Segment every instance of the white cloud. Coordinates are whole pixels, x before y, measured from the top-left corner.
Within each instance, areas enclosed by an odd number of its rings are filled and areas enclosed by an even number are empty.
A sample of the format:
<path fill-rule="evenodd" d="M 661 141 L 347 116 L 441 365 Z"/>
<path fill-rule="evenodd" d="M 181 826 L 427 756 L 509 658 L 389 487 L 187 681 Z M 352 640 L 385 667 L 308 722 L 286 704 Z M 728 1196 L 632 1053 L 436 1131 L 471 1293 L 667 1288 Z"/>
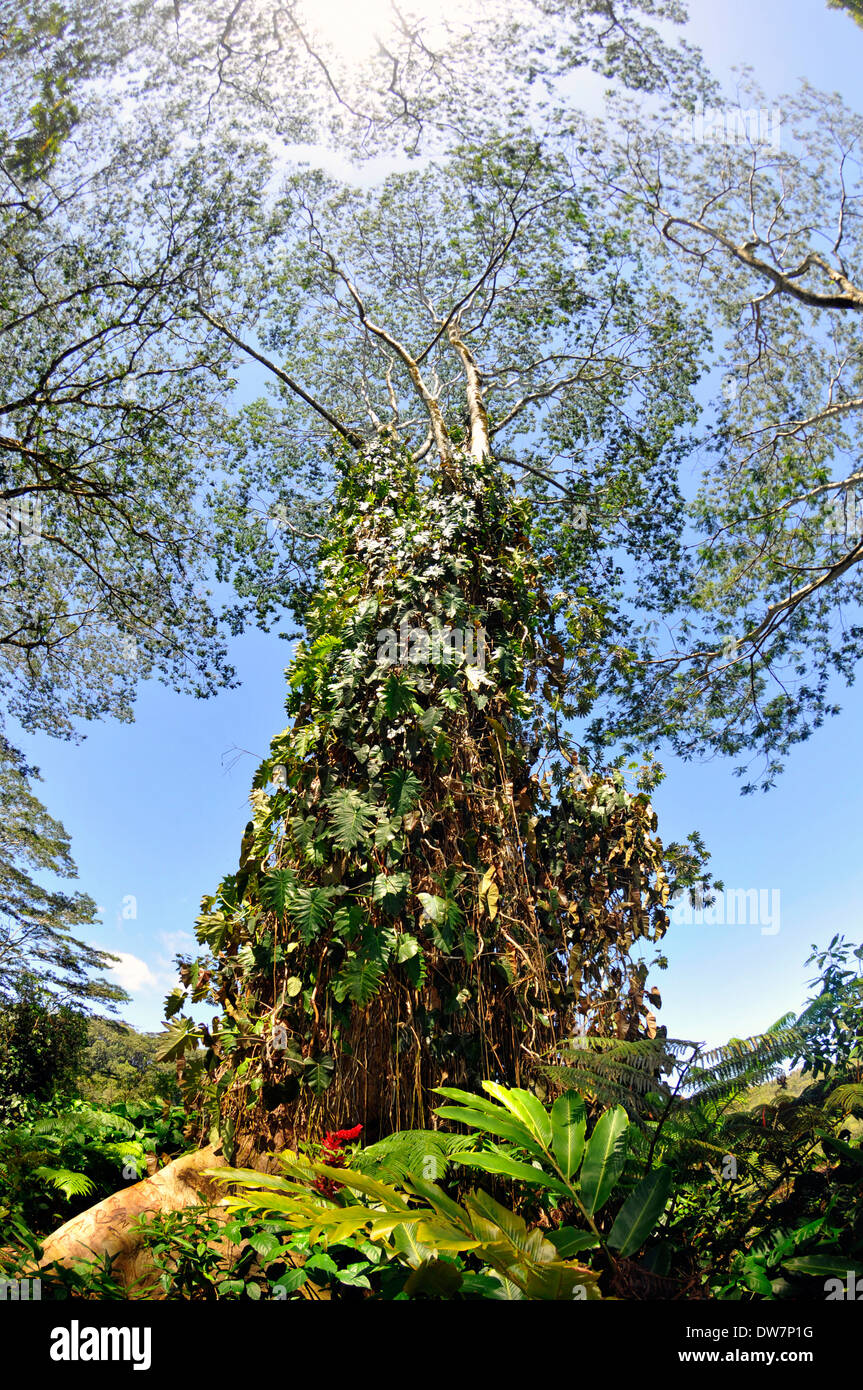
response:
<path fill-rule="evenodd" d="M 110 964 L 110 970 L 121 987 L 132 993 L 143 990 L 160 988 L 160 981 L 145 961 L 130 953 L 116 952 L 118 960 Z"/>

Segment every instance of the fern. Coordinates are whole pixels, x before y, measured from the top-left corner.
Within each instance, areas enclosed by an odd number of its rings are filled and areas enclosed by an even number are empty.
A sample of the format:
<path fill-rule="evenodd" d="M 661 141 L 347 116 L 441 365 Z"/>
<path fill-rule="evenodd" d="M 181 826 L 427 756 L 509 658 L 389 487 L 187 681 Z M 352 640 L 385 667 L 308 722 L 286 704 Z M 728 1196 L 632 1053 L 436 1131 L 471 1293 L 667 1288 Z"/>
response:
<path fill-rule="evenodd" d="M 565 1087 L 593 1097 L 605 1108 L 620 1104 L 632 1115 L 637 1115 L 652 1107 L 649 1099 L 652 1095 L 658 1098 L 669 1095 L 668 1088 L 662 1077 L 672 1071 L 679 1055 L 694 1044 L 666 1038 L 625 1040 L 596 1037 L 571 1039 L 561 1050 L 565 1062 L 546 1067 L 545 1071 L 552 1079 Z"/>
<path fill-rule="evenodd" d="M 476 1148 L 476 1136 L 472 1134 L 448 1134 L 441 1131 L 421 1130 L 405 1130 L 393 1134 L 359 1151 L 351 1160 L 352 1166 L 360 1172 L 371 1175 L 381 1172 L 401 1180 L 410 1174 L 436 1182 L 442 1180 L 453 1157 Z"/>
<path fill-rule="evenodd" d="M 845 1115 L 863 1111 L 863 1085 L 855 1083 L 837 1085 L 828 1096 L 824 1103 L 825 1112 L 837 1109 Z"/>
<path fill-rule="evenodd" d="M 68 1199 L 77 1196 L 87 1196 L 93 1191 L 95 1185 L 91 1179 L 84 1174 L 64 1169 L 41 1166 L 33 1170 L 34 1174 L 49 1182 Z"/>
<path fill-rule="evenodd" d="M 73 1109 L 61 1114 L 40 1119 L 33 1122 L 31 1128 L 34 1135 L 51 1135 L 63 1140 L 97 1138 L 113 1131 L 130 1138 L 135 1134 L 135 1126 L 123 1116 L 110 1112 L 88 1107 Z"/>

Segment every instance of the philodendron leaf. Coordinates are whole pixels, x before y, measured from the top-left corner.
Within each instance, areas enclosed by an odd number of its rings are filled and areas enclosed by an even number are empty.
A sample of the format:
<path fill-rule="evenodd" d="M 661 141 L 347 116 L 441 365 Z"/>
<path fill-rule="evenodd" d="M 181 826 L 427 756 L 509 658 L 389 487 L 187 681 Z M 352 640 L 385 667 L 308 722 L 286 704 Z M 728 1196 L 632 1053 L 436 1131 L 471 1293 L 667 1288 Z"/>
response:
<path fill-rule="evenodd" d="M 418 802 L 422 791 L 422 784 L 413 772 L 400 769 L 395 769 L 384 775 L 388 806 L 392 814 L 396 816 L 406 815 Z"/>
<path fill-rule="evenodd" d="M 592 1216 L 601 1209 L 610 1196 L 625 1165 L 627 1148 L 627 1135 L 629 1121 L 623 1106 L 605 1112 L 597 1124 L 588 1142 L 580 1177 L 580 1197 L 587 1214 Z"/>
<path fill-rule="evenodd" d="M 296 887 L 296 876 L 290 868 L 278 868 L 271 871 L 262 877 L 259 886 L 259 895 L 264 906 L 270 908 L 281 916 L 285 913 Z"/>
<path fill-rule="evenodd" d="M 629 1257 L 641 1248 L 665 1208 L 671 1190 L 672 1176 L 671 1170 L 665 1167 L 657 1167 L 648 1173 L 628 1197 L 615 1220 L 608 1238 L 608 1244 L 619 1251 L 621 1257 Z"/>
<path fill-rule="evenodd" d="M 201 1038 L 200 1027 L 187 1017 L 180 1017 L 171 1023 L 164 1034 L 160 1035 L 155 1057 L 156 1062 L 167 1062 L 174 1061 L 183 1056 L 185 1052 L 198 1045 Z"/>
<path fill-rule="evenodd" d="M 327 1088 L 331 1082 L 334 1070 L 334 1062 L 332 1057 L 323 1054 L 315 1058 L 306 1060 L 303 1071 L 303 1080 L 317 1095 L 321 1095 Z"/>
<path fill-rule="evenodd" d="M 555 1100 L 551 1110 L 552 1136 L 552 1147 L 555 1158 L 565 1179 L 571 1178 L 578 1168 L 584 1151 L 586 1124 L 586 1113 L 583 1100 L 575 1091 L 569 1091 Z"/>
<path fill-rule="evenodd" d="M 349 851 L 366 838 L 377 817 L 376 808 L 366 803 L 363 799 L 353 788 L 342 788 L 331 794 L 325 801 L 332 820 L 334 843 L 341 849 Z"/>
<path fill-rule="evenodd" d="M 408 872 L 401 871 L 388 874 L 380 873 L 376 876 L 373 885 L 372 895 L 375 902 L 380 903 L 384 910 L 391 916 L 397 916 L 403 907 L 410 885 L 410 876 Z"/>

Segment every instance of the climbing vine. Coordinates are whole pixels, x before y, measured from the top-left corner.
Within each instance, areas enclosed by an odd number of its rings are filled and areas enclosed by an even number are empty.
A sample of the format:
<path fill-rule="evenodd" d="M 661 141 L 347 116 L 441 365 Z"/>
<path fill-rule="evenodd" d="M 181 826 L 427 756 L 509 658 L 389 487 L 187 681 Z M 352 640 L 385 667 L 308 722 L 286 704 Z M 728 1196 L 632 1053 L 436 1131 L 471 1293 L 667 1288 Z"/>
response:
<path fill-rule="evenodd" d="M 647 792 L 629 793 L 620 774 L 588 770 L 562 737 L 564 666 L 602 627 L 587 593 L 574 601 L 550 596 L 528 540 L 530 514 L 497 464 L 458 452 L 453 467 L 429 477 L 396 445 L 380 444 L 343 462 L 330 533 L 320 561 L 320 587 L 307 612 L 307 634 L 287 673 L 289 726 L 276 737 L 253 782 L 252 808 L 238 866 L 203 903 L 196 934 L 207 954 L 181 965 L 182 986 L 169 997 L 165 1055 L 176 1057 L 189 1085 L 208 1078 L 224 1137 L 249 1133 L 279 1145 L 301 1129 L 361 1122 L 369 1139 L 397 1128 L 428 1126 L 433 1085 L 477 1086 L 484 1077 L 540 1085 L 538 1069 L 574 1031 L 632 1038 L 655 1030 L 647 961 L 633 952 L 665 934 L 668 896 L 696 869 L 693 857 L 674 845 L 664 855 Z M 220 1009 L 211 1031 L 195 1024 L 183 1006 L 208 1000 Z"/>

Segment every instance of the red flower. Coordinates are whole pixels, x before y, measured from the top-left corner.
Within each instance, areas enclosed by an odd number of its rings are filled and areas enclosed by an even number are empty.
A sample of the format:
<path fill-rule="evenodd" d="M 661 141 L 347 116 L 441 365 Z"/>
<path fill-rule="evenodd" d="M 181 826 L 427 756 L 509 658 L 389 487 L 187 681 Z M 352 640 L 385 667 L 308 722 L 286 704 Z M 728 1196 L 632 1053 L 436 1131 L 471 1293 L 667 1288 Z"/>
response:
<path fill-rule="evenodd" d="M 323 1147 L 328 1150 L 332 1151 L 336 1151 L 345 1143 L 356 1139 L 362 1131 L 363 1127 L 361 1123 L 350 1129 L 340 1130 L 336 1132 L 328 1132 L 323 1139 Z"/>
<path fill-rule="evenodd" d="M 324 1161 L 330 1166 L 343 1166 L 343 1161 L 339 1151 L 344 1143 L 349 1142 L 357 1138 L 364 1128 L 361 1123 L 352 1128 L 326 1133 L 322 1142 L 322 1153 Z M 314 1184 L 314 1189 L 327 1196 L 333 1196 L 342 1185 L 334 1182 L 330 1179 L 320 1175 Z"/>

